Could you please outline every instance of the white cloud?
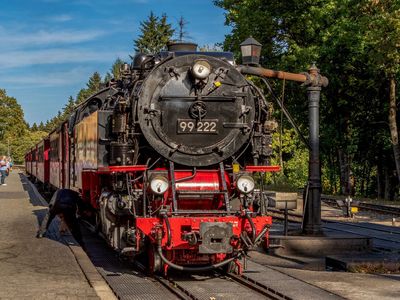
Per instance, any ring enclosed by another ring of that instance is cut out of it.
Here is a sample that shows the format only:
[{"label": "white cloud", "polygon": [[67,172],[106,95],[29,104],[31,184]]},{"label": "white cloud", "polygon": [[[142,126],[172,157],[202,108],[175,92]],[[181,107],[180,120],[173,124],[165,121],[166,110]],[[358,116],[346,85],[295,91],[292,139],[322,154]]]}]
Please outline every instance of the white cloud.
[{"label": "white cloud", "polygon": [[51,31],[41,30],[34,32],[15,32],[7,30],[4,28],[0,27],[0,50],[5,48],[8,49],[12,49],[19,48],[25,46],[32,46],[58,44],[70,44],[79,43],[96,39],[97,38],[106,34],[106,32],[98,30],[89,30],[75,31],[71,30]]},{"label": "white cloud", "polygon": [[80,49],[61,49],[58,48],[54,49],[45,49],[26,51],[13,51],[3,52],[0,56],[0,65],[3,68],[12,68],[36,65],[52,64],[71,63],[96,62],[112,61],[118,57],[123,57],[127,54],[125,53],[114,51],[100,51]]},{"label": "white cloud", "polygon": [[31,73],[31,75],[12,75],[6,74],[0,75],[0,81],[3,85],[5,83],[9,85],[14,87],[23,88],[30,88],[62,86],[85,82],[87,80],[88,74],[92,73],[92,68],[77,67],[66,71],[50,72],[43,74],[43,72],[35,73]]},{"label": "white cloud", "polygon": [[61,22],[59,23],[70,21],[74,18],[70,15],[66,14],[60,14],[62,15],[57,15],[51,16],[47,19],[54,22]]}]

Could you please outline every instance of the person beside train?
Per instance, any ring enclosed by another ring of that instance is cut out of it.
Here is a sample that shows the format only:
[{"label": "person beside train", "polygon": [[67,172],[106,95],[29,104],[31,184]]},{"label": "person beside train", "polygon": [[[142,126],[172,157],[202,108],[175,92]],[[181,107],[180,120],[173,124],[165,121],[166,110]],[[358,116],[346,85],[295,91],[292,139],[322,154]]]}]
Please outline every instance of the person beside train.
[{"label": "person beside train", "polygon": [[50,225],[53,220],[58,215],[62,221],[66,225],[77,242],[84,248],[84,243],[83,241],[79,223],[76,215],[78,211],[84,211],[85,206],[82,201],[82,200],[77,192],[67,189],[58,189],[53,195],[49,203],[49,209],[40,226],[36,236],[37,238],[41,238],[45,236]]},{"label": "person beside train", "polygon": [[7,161],[6,156],[2,156],[0,160],[0,176],[1,174],[0,181],[0,185],[4,186],[8,185],[5,183],[5,179],[8,174],[7,175],[9,168],[9,163]]}]

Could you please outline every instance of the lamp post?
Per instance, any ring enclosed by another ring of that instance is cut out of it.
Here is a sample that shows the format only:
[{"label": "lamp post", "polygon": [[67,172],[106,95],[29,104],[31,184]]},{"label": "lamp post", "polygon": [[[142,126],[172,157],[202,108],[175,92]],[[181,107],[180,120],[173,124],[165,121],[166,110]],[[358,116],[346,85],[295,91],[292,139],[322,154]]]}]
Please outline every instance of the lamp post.
[{"label": "lamp post", "polygon": [[247,65],[254,65],[258,66],[260,58],[262,45],[252,37],[250,37],[240,44],[242,57],[242,64]]}]

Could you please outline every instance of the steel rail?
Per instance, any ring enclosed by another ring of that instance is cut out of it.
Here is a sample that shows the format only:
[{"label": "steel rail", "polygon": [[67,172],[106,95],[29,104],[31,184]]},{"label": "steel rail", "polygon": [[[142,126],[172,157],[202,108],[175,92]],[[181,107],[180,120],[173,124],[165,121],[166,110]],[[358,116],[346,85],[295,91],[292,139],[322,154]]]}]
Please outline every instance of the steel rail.
[{"label": "steel rail", "polygon": [[251,289],[252,290],[257,292],[265,296],[269,299],[278,300],[290,300],[294,299],[281,293],[265,285],[250,278],[245,275],[239,275],[232,273],[223,274],[236,282]]},{"label": "steel rail", "polygon": [[172,279],[168,277],[164,277],[156,275],[152,276],[161,284],[180,298],[178,299],[185,299],[200,300],[200,298],[199,298],[194,295],[189,291],[183,287],[183,286]]},{"label": "steel rail", "polygon": [[[368,226],[357,223],[341,222],[339,223],[342,224],[354,227],[362,228],[364,229],[377,231],[387,233],[394,235],[400,235],[400,231],[396,231],[398,232],[389,229],[377,228],[372,228]],[[329,220],[325,220],[325,222],[330,223],[337,223],[339,222]]]},{"label": "steel rail", "polygon": [[[384,214],[394,214],[392,215],[400,216],[400,207],[395,207],[377,204],[368,203],[366,202],[362,202],[356,199],[352,199],[356,202],[358,202],[355,206],[362,210],[371,211]],[[321,195],[321,201],[325,202],[326,203],[337,205],[337,200],[341,200],[344,201],[344,199],[336,198],[331,196],[325,195]]]},{"label": "steel rail", "polygon": [[[398,235],[400,234],[399,232],[393,232],[389,230],[382,229],[370,227],[354,223],[344,222],[340,222],[326,219],[322,219],[323,222],[333,224],[335,223],[338,224],[351,227],[357,227],[362,228],[368,230],[387,233]],[[362,236],[368,236],[368,237],[383,241],[396,243],[400,243],[400,240],[395,240],[382,237],[374,235],[357,232],[346,229],[332,228],[328,229],[338,231],[350,233]],[[288,220],[297,223],[302,223],[302,215],[294,213],[288,213]],[[284,220],[284,212],[275,209],[271,210],[270,208],[271,215],[276,218]]]},{"label": "steel rail", "polygon": [[[398,244],[400,244],[400,241],[386,238],[384,238],[377,236],[350,230],[348,229],[330,228],[328,229],[338,231],[354,234],[357,235],[371,238],[376,239],[382,241]],[[344,225],[351,227],[357,227],[353,225],[348,223],[341,223]],[[366,228],[365,229],[370,230],[374,230],[376,229],[370,228]],[[329,223],[338,223],[340,222],[336,222],[332,221]],[[376,230],[379,231],[381,230]]]}]

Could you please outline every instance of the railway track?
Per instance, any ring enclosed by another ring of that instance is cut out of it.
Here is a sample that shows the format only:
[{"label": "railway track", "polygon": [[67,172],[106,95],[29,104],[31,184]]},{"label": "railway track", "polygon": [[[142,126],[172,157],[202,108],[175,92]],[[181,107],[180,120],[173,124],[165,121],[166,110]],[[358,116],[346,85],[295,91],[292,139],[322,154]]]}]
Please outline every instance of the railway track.
[{"label": "railway track", "polygon": [[[191,300],[242,299],[251,298],[251,300],[264,299],[284,300],[301,299],[342,299],[341,297],[330,292],[297,280],[284,278],[280,279],[277,273],[271,274],[267,272],[277,272],[252,260],[248,261],[249,269],[241,275],[223,273],[222,271],[205,274],[177,274],[172,271],[170,277],[154,276],[150,277],[146,276],[145,268],[139,264],[133,265],[129,263],[119,261],[114,252],[111,250],[111,257],[105,258],[97,253],[104,251],[105,244],[102,239],[91,232],[91,239],[96,238],[88,253],[101,274],[119,299],[160,299],[167,300],[172,299]],[[388,234],[392,233],[399,237],[395,244],[400,242],[400,228],[392,232],[385,227],[379,228],[379,225],[373,229],[364,224],[343,223],[346,225],[363,229],[374,230]],[[290,219],[301,222],[301,215],[290,213]],[[286,282],[286,288],[273,286],[276,281]],[[359,234],[361,234],[350,229],[342,228],[338,230]],[[297,295],[292,292],[298,290],[303,290],[305,295]],[[327,224],[337,223],[344,224],[340,222],[328,221]],[[308,296],[307,294],[314,295],[323,295],[320,297]],[[381,240],[389,241],[381,236]],[[275,214],[281,213],[278,210]],[[296,286],[300,284],[300,288]]]},{"label": "railway track", "polygon": [[[83,221],[81,224],[87,253],[89,257],[99,272],[119,299],[161,299],[165,300],[174,299],[180,299],[184,300],[193,299],[203,300],[230,299],[230,300],[251,298],[251,300],[264,299],[285,300],[330,299],[334,300],[342,298],[325,290],[289,276],[250,260],[246,263],[251,267],[241,275],[223,273],[222,270],[211,273],[198,275],[185,273],[177,275],[172,273],[170,277],[154,276],[147,276],[144,266],[139,263],[134,264],[120,259],[116,253],[106,245],[105,241],[95,232],[95,228],[89,223]],[[304,294],[298,295],[297,290],[302,290]]]},{"label": "railway track", "polygon": [[368,224],[360,225],[356,223],[338,222],[328,220],[323,227],[331,230],[343,232],[361,236],[371,237],[374,240],[373,245],[375,249],[380,250],[385,252],[400,253],[400,233],[395,231],[388,228],[385,229],[376,227],[375,224]]},{"label": "railway track", "polygon": [[[182,273],[178,274],[172,270],[168,277],[158,276],[147,276],[145,267],[139,262],[135,261],[133,264],[129,262],[121,262],[116,255],[116,253],[107,247],[102,239],[94,234],[94,228],[88,223],[84,222],[83,228],[84,236],[87,252],[98,270],[110,286],[113,291],[119,299],[140,299],[145,296],[157,299],[180,299],[185,300],[192,299],[196,300],[225,299],[240,299],[251,298],[252,300],[261,299],[288,300],[294,299],[274,289],[245,275],[226,274],[221,271],[219,272],[194,274]],[[138,284],[146,286],[143,288],[138,288]]]},{"label": "railway track", "polygon": [[288,300],[294,299],[292,298],[283,294],[276,290],[252,279],[245,275],[227,274],[228,277],[237,282],[245,286],[247,286],[265,296],[269,299],[279,300],[283,299]]},{"label": "railway track", "polygon": [[[212,274],[206,274],[190,275],[186,274],[184,279],[181,275],[172,275],[167,278],[161,277],[157,278],[170,288],[177,289],[185,295],[180,299],[194,299],[198,300],[223,299],[241,300],[249,298],[256,299],[291,300],[297,299],[300,300],[317,299],[338,300],[343,298],[324,289],[294,278],[283,273],[258,263],[250,259],[248,260],[249,268],[241,275],[217,271]],[[301,290],[302,294],[297,293]]]},{"label": "railway track", "polygon": [[174,291],[178,290],[178,295],[180,292],[180,299],[208,300],[211,299],[247,299],[245,298],[257,299],[292,300],[293,298],[286,296],[279,292],[258,282],[253,281],[245,276],[243,276],[232,274],[223,274],[222,271],[211,274],[186,274],[185,276],[173,274],[167,277],[156,276],[155,278],[166,287]]},{"label": "railway track", "polygon": [[[383,214],[390,214],[396,216],[400,216],[400,207],[387,206],[383,205],[375,204],[364,202],[358,201],[360,200],[353,199],[354,203],[354,206],[361,210],[370,211]],[[342,200],[344,199],[339,199],[331,196],[325,195],[321,195],[321,201],[325,202],[327,204],[338,206],[337,201],[338,200],[344,201]]]},{"label": "railway track", "polygon": [[[316,294],[322,294],[331,297],[331,293],[315,287],[301,281],[290,278],[280,279],[278,286],[270,286],[270,279],[283,274],[269,273],[274,271],[250,260],[247,264],[254,264],[243,275],[229,274],[225,273],[221,270],[206,274],[175,274],[171,271],[171,276],[167,277],[157,276],[147,276],[144,266],[137,262],[133,263],[121,260],[115,252],[107,246],[104,240],[95,232],[95,228],[89,223],[82,221],[81,225],[87,253],[92,262],[115,294],[120,299],[161,299],[165,300],[178,299],[186,300],[191,299],[205,300],[220,299],[238,300],[249,298],[253,300],[262,299],[287,300],[302,299],[310,299]],[[287,287],[283,287],[281,283],[288,280],[293,284],[301,285],[301,289],[311,294],[307,298],[299,297]],[[293,295],[287,295],[285,291],[290,291]]]},{"label": "railway track", "polygon": [[[363,236],[369,237],[374,239],[374,248],[385,251],[394,252],[399,252],[400,236],[400,228],[381,225],[377,224],[369,223],[341,222],[322,218],[324,228],[330,230],[337,231]],[[292,222],[298,223],[302,223],[302,215],[300,214],[288,212],[288,220]],[[284,220],[284,214],[282,211],[274,209],[270,210],[272,216],[278,219]]]},{"label": "railway track", "polygon": [[[85,233],[85,242],[92,240],[88,250],[89,257],[94,258],[94,263],[119,299],[143,299],[145,295],[151,299],[161,299],[202,300],[223,299],[236,300],[249,299],[253,300],[264,299],[284,300],[328,299],[343,299],[327,291],[291,277],[251,260],[247,260],[247,269],[241,275],[226,273],[221,270],[212,272],[195,274],[181,273],[171,270],[168,277],[158,276],[146,276],[145,267],[139,262],[130,263],[126,262],[120,262],[114,253],[112,258],[106,258],[96,253],[106,251],[113,253],[110,249],[104,250],[105,244],[101,238],[91,232],[89,237]],[[145,287],[136,291],[139,282],[145,282]],[[142,291],[153,288],[152,294],[147,295]],[[303,295],[298,295],[296,290],[303,290]],[[132,285],[130,290],[127,285]],[[133,294],[128,295],[129,291]]]}]

